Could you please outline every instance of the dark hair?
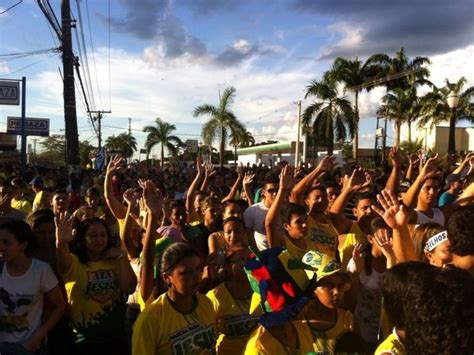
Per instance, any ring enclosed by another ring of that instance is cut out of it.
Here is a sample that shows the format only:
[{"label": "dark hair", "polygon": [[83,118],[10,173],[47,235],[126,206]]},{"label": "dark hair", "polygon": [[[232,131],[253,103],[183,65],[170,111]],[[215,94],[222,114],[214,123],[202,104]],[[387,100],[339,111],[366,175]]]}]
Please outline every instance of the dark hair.
[{"label": "dark hair", "polygon": [[5,230],[10,233],[14,235],[15,239],[20,243],[26,242],[27,246],[25,249],[25,254],[30,256],[36,247],[37,247],[38,243],[37,239],[28,223],[18,220],[8,221],[0,224],[0,230]]},{"label": "dark hair", "polygon": [[463,207],[451,215],[448,224],[448,238],[451,243],[450,251],[453,253],[460,256],[474,255],[474,231],[471,224],[474,220],[474,206],[467,207]]},{"label": "dark hair", "polygon": [[52,210],[48,209],[39,209],[32,213],[28,216],[28,222],[32,229],[33,230],[34,230],[40,225],[46,223],[54,223],[54,213]]},{"label": "dark hair", "polygon": [[174,243],[167,248],[163,253],[160,263],[160,268],[161,272],[164,272],[168,273],[174,269],[183,259],[190,257],[199,257],[199,255],[195,248],[189,244],[185,243]]},{"label": "dark hair", "polygon": [[273,173],[268,173],[265,177],[262,184],[262,185],[264,189],[267,184],[279,184],[280,180],[277,174]]},{"label": "dark hair", "polygon": [[371,226],[370,224],[372,234],[376,233],[378,230],[383,229],[390,229],[389,227],[384,220],[380,217],[375,217],[371,222]]},{"label": "dark hair", "polygon": [[95,196],[100,197],[100,195],[99,190],[95,187],[89,187],[86,191],[86,196]]},{"label": "dark hair", "polygon": [[320,185],[316,186],[315,186],[311,188],[308,192],[306,196],[308,196],[314,191],[320,191],[325,195],[327,196],[326,186]]},{"label": "dark hair", "polygon": [[301,205],[293,203],[288,203],[285,208],[282,209],[282,213],[281,214],[283,223],[290,224],[291,219],[293,215],[304,215],[308,212],[307,211],[305,207]]},{"label": "dark hair", "polygon": [[428,262],[428,260],[425,253],[424,248],[429,238],[433,237],[434,235],[446,230],[446,228],[437,223],[429,223],[420,225],[413,231],[412,238],[413,243],[415,248],[415,252],[417,256],[419,261],[423,261]]},{"label": "dark hair", "polygon": [[398,329],[405,329],[407,315],[406,310],[407,304],[411,302],[412,294],[416,292],[418,287],[422,284],[421,280],[428,278],[428,284],[430,276],[437,268],[427,263],[411,261],[398,264],[385,272],[383,276],[383,283],[382,292],[384,307],[389,318]]},{"label": "dark hair", "polygon": [[186,207],[185,203],[181,200],[174,200],[170,205],[170,210],[177,209],[186,209]]},{"label": "dark hair", "polygon": [[362,193],[358,193],[355,195],[354,206],[357,207],[358,203],[363,200],[368,199],[372,200],[374,202],[376,201],[375,196],[370,192],[364,192]]},{"label": "dark hair", "polygon": [[67,191],[68,190],[62,189],[57,189],[52,192],[51,197],[52,199],[55,195],[59,194],[63,194],[67,196],[68,197],[69,195]]},{"label": "dark hair", "polygon": [[90,227],[95,224],[101,224],[105,228],[107,236],[107,242],[106,246],[104,250],[104,254],[115,245],[110,230],[109,226],[105,222],[105,221],[97,217],[92,217],[80,222],[75,226],[76,234],[71,246],[72,251],[76,254],[79,259],[80,263],[86,264],[90,261],[85,243],[86,234]]},{"label": "dark hair", "polygon": [[243,226],[245,230],[245,225],[243,220],[242,219],[237,217],[232,216],[223,220],[222,227],[224,227],[226,223],[232,222],[239,223]]},{"label": "dark hair", "polygon": [[436,268],[428,284],[423,282],[420,292],[414,293],[407,304],[406,317],[406,335],[404,344],[408,354],[472,354],[474,350],[474,302],[474,279],[467,271],[453,267]]}]

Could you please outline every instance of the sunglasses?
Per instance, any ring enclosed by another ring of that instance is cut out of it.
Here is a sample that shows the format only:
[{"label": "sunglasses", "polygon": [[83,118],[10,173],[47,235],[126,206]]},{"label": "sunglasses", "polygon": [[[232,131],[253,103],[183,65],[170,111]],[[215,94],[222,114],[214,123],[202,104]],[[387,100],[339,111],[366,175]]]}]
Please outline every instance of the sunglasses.
[{"label": "sunglasses", "polygon": [[270,194],[276,194],[278,191],[278,189],[275,189],[274,188],[270,189],[264,190]]}]

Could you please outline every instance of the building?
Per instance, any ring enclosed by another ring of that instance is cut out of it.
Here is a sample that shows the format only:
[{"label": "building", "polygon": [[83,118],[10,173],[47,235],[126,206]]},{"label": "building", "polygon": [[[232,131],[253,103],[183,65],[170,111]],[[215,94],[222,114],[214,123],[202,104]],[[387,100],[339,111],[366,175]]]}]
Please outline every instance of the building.
[{"label": "building", "polygon": [[[415,122],[411,129],[411,135],[412,141],[418,140],[423,142],[423,146],[425,150],[433,150],[440,154],[446,154],[448,151],[448,146],[449,126],[436,126],[432,127],[428,126],[420,128]],[[456,127],[455,134],[456,151],[470,151],[474,150],[474,127]],[[408,141],[408,125],[402,125],[400,133],[400,141]]]}]

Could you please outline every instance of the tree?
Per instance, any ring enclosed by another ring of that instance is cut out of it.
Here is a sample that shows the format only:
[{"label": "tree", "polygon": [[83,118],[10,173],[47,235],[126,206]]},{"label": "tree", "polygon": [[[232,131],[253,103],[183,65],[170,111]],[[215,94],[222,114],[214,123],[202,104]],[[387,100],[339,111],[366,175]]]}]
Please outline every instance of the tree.
[{"label": "tree", "polygon": [[312,104],[305,109],[302,120],[304,128],[308,126],[312,123],[313,129],[313,136],[320,142],[319,146],[326,146],[329,154],[333,154],[334,142],[334,136],[337,141],[343,142],[346,138],[348,132],[352,140],[355,130],[354,113],[350,103],[345,96],[340,98],[337,88],[337,81],[328,71],[324,76],[323,80],[319,81],[314,80],[307,87],[305,98],[314,97],[317,99]]},{"label": "tree", "polygon": [[204,125],[202,129],[202,137],[205,145],[211,146],[213,141],[217,138],[220,138],[219,157],[219,163],[222,168],[224,161],[224,152],[227,139],[230,132],[239,130],[244,131],[245,129],[244,125],[241,123],[230,109],[233,102],[236,90],[232,87],[228,87],[224,91],[222,95],[219,95],[219,102],[218,106],[206,104],[196,107],[193,114],[194,117],[205,115],[210,116],[209,120]]},{"label": "tree", "polygon": [[469,101],[474,94],[474,86],[469,87],[462,91],[464,86],[467,82],[466,77],[462,77],[456,82],[452,83],[446,78],[446,85],[441,88],[434,87],[432,92],[428,93],[421,101],[423,106],[422,112],[422,116],[418,123],[419,127],[423,127],[429,124],[432,127],[445,121],[449,122],[452,112],[447,102],[447,98],[450,92],[453,91],[458,94],[459,100],[454,117],[455,123],[464,120],[474,123],[474,105]]},{"label": "tree", "polygon": [[345,86],[345,91],[348,90],[354,93],[354,124],[355,128],[352,152],[354,160],[358,158],[358,126],[360,117],[359,116],[359,104],[358,106],[359,95],[363,89],[369,91],[376,86],[370,84],[370,81],[377,77],[383,69],[380,63],[386,59],[384,54],[376,54],[369,57],[364,63],[357,58],[354,60],[347,59],[339,57],[335,59],[331,71],[337,80],[343,82]]},{"label": "tree", "polygon": [[173,156],[177,155],[179,146],[183,146],[183,143],[180,138],[171,133],[176,130],[176,126],[172,124],[162,121],[158,116],[155,120],[155,126],[147,126],[143,128],[143,131],[148,133],[148,135],[145,144],[145,148],[147,152],[147,161],[151,150],[156,144],[161,144],[161,164],[163,167],[164,161],[164,148],[166,147]]},{"label": "tree", "polygon": [[234,130],[231,131],[230,138],[230,145],[234,146],[234,161],[236,164],[237,160],[237,147],[244,148],[242,147],[247,147],[251,146],[255,144],[255,140],[253,136],[249,131],[245,129],[244,131],[238,130],[234,131]]},{"label": "tree", "polygon": [[60,165],[61,166],[65,165],[66,159],[66,141],[64,135],[53,134],[48,137],[43,138],[40,142],[42,152],[38,156],[39,159],[43,159],[56,165]]},{"label": "tree", "polygon": [[428,69],[424,65],[431,63],[428,57],[417,57],[411,60],[406,55],[403,46],[395,55],[392,59],[386,54],[378,55],[378,61],[381,69],[376,79],[381,79],[388,91],[393,91],[395,88],[408,89],[414,84],[421,85],[425,84],[432,85],[432,83],[426,79],[430,74]]},{"label": "tree", "polygon": [[129,158],[133,156],[133,152],[137,150],[137,142],[135,137],[128,133],[124,132],[116,136],[114,135],[108,137],[106,141],[107,148],[110,150],[120,152],[124,158]]}]

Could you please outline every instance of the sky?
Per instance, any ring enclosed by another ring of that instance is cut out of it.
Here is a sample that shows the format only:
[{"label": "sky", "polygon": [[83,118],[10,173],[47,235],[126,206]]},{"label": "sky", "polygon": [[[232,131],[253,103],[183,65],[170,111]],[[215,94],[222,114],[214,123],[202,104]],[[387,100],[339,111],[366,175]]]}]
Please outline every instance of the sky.
[{"label": "sky", "polygon": [[[156,117],[176,125],[176,134],[183,139],[200,139],[201,128],[207,117],[192,117],[194,108],[202,104],[217,104],[220,92],[230,86],[237,88],[232,110],[259,142],[270,140],[287,141],[296,139],[297,115],[297,101],[302,100],[303,109],[313,101],[304,98],[307,85],[313,80],[319,80],[337,56],[364,59],[375,53],[385,53],[392,56],[403,46],[409,58],[424,56],[430,57],[430,80],[440,87],[446,78],[453,82],[465,75],[468,87],[474,85],[474,2],[470,0],[400,0],[396,1],[364,0],[274,0],[270,1],[256,0],[71,0],[71,13],[77,21],[72,33],[74,52],[79,58],[91,109],[113,111],[103,118],[103,139],[127,131],[130,117],[132,131],[142,149],[146,136],[142,131],[144,126],[151,125]],[[20,0],[0,0],[0,17],[0,79],[27,79],[26,116],[51,119],[51,134],[64,134],[64,120],[62,94],[62,65],[59,53],[51,52],[19,58],[5,55],[50,49],[59,47],[59,41],[35,0],[24,0],[16,6],[3,12]],[[360,96],[360,147],[374,147],[376,111],[385,88],[377,88]],[[79,138],[96,145],[97,139],[88,120],[82,94],[76,88],[76,97]],[[20,116],[20,106],[0,106],[0,132],[5,130],[7,116]],[[60,0],[49,0],[55,15],[60,20]],[[392,143],[393,131],[388,129],[388,143]],[[345,96],[353,102],[352,96],[348,91]],[[85,47],[79,46],[84,37]]]}]

